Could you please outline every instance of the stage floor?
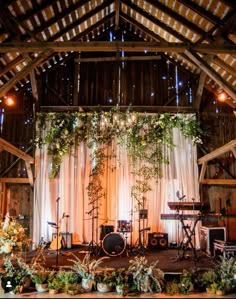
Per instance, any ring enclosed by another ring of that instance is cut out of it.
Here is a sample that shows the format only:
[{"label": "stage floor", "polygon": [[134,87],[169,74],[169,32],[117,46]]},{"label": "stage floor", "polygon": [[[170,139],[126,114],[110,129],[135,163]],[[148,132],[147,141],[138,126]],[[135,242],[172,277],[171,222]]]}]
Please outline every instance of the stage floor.
[{"label": "stage floor", "polygon": [[[135,255],[142,255],[146,257],[149,262],[158,260],[158,266],[164,273],[180,273],[185,269],[192,270],[197,269],[214,268],[217,264],[217,260],[200,250],[195,251],[197,258],[193,254],[192,250],[188,249],[184,251],[176,249],[154,249],[144,248],[140,249],[136,248],[126,249],[120,254],[114,255],[115,254],[110,255],[106,253],[100,247],[97,251],[92,248],[94,253],[92,256],[95,259],[105,255],[110,258],[103,260],[102,266],[112,268],[125,267],[129,267],[129,260],[133,259]],[[45,248],[44,253],[46,266],[50,268],[55,268],[68,267],[73,263],[68,260],[73,258],[72,253],[82,259],[86,253],[91,252],[91,246],[80,245],[78,246],[74,246],[70,249],[62,249],[57,252],[49,249]],[[28,263],[35,255],[37,251],[32,251],[27,254],[26,258]]]}]

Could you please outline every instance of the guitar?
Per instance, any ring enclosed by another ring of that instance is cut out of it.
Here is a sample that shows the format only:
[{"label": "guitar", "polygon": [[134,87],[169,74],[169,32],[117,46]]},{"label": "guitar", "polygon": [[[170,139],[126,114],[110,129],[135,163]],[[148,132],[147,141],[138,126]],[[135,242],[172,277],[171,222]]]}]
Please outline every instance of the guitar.
[{"label": "guitar", "polygon": [[65,247],[65,241],[61,234],[59,230],[61,225],[61,222],[65,215],[65,213],[63,213],[63,215],[61,219],[59,220],[58,229],[58,233],[53,235],[52,240],[50,244],[50,249],[53,250],[60,250],[62,246]]}]

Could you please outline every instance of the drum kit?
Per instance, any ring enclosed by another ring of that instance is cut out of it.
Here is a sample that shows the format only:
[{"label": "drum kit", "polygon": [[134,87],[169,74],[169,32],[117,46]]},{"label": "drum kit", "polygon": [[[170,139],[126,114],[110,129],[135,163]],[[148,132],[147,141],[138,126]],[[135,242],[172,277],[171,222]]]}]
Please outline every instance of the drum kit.
[{"label": "drum kit", "polygon": [[122,255],[126,250],[126,254],[129,255],[127,242],[128,234],[132,232],[131,222],[126,220],[118,220],[117,232],[114,232],[114,226],[112,225],[101,225],[100,228],[101,228],[100,239],[102,243],[102,248],[105,254],[109,256],[117,256]]},{"label": "drum kit", "polygon": [[[104,224],[108,222],[108,218],[103,224],[99,226],[100,230],[100,242],[94,240],[98,240],[98,205],[94,202],[92,202],[92,207],[90,211],[85,213],[90,215],[92,220],[92,239],[89,244],[89,250],[92,255],[97,256],[103,253],[104,254],[110,256],[121,256],[124,252],[128,256],[136,253],[144,255],[143,235],[146,230],[150,230],[150,228],[141,228],[141,221],[147,220],[147,210],[139,209],[139,235],[138,239],[135,244],[135,248],[133,251],[132,242],[132,232],[133,230],[132,221],[124,220],[117,220],[117,228],[116,233],[114,225]],[[130,244],[127,243],[128,235],[130,235]],[[96,236],[94,237],[95,227],[96,229]],[[132,214],[131,217],[132,220]]]}]

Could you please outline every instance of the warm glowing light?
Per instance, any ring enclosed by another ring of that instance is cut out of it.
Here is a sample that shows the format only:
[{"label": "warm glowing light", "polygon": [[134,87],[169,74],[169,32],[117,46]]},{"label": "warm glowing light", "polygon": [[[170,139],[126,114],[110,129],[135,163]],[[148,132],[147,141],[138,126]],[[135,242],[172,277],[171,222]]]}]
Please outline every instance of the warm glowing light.
[{"label": "warm glowing light", "polygon": [[5,98],[5,105],[10,107],[15,105],[15,100],[12,98],[14,97],[8,96]]},{"label": "warm glowing light", "polygon": [[221,91],[218,95],[217,97],[219,101],[224,102],[227,98],[228,97],[226,93],[223,91]]}]

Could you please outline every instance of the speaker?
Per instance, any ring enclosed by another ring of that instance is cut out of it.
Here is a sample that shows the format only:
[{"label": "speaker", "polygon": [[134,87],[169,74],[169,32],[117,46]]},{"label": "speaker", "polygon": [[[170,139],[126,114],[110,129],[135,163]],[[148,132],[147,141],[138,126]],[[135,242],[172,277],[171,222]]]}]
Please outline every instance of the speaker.
[{"label": "speaker", "polygon": [[200,244],[201,250],[206,252],[209,255],[213,256],[214,246],[214,241],[217,240],[226,241],[226,228],[224,227],[207,227],[203,226],[201,227],[200,236]]},{"label": "speaker", "polygon": [[155,233],[149,233],[148,236],[148,248],[153,249],[164,249],[168,248],[168,234],[166,233],[162,233],[159,232]]}]

